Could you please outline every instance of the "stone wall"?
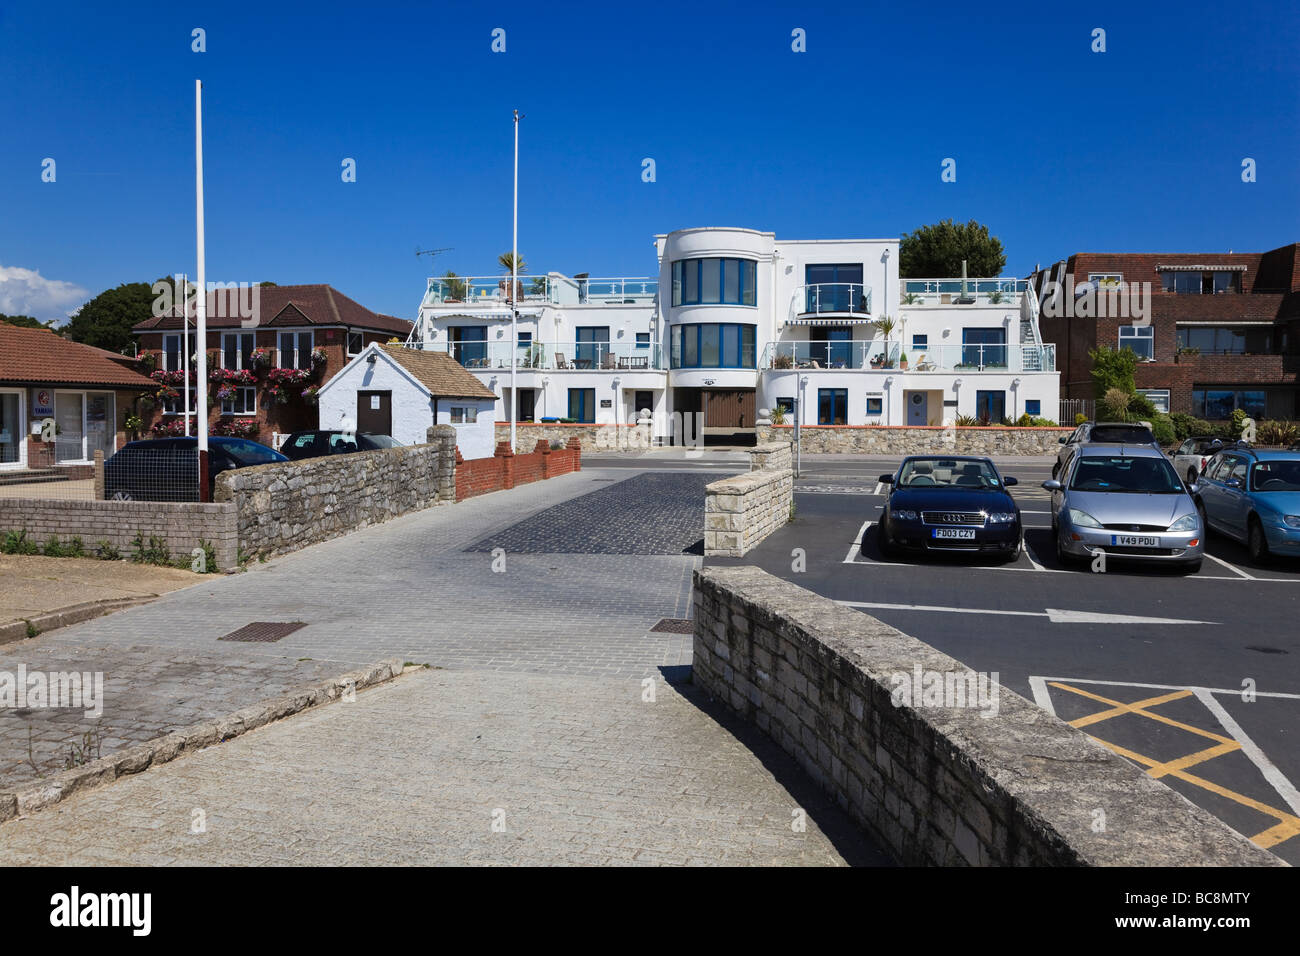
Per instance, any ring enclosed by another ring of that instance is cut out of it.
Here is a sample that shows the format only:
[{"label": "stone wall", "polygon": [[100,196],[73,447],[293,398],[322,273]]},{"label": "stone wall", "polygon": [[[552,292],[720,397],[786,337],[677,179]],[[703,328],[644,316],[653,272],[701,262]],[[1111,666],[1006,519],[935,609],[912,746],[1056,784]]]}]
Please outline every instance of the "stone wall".
[{"label": "stone wall", "polygon": [[214,500],[236,505],[239,545],[248,556],[268,556],[290,552],[413,511],[454,499],[454,477],[449,482],[446,462],[454,456],[454,433],[450,449],[443,434],[436,431],[437,443],[321,457],[238,469],[220,474],[215,481]]},{"label": "stone wall", "polygon": [[847,812],[901,863],[912,865],[1082,865],[1167,866],[1284,865],[1278,859],[1076,729],[994,682],[980,707],[925,700],[921,707],[901,698],[901,691],[936,673],[944,681],[973,675],[959,662],[873,618],[750,567],[706,568],[695,572],[693,682],[772,738]]},{"label": "stone wall", "polygon": [[757,446],[750,451],[751,472],[713,482],[706,486],[705,517],[705,556],[742,557],[774,531],[788,522],[793,501],[793,473],[791,465],[791,450],[788,442],[772,442]]},{"label": "stone wall", "polygon": [[[813,426],[801,426],[801,454],[833,453],[863,453],[899,456],[914,454],[940,453],[988,456],[1055,455],[1059,447],[1059,438],[1071,434],[1074,428],[1046,427],[977,427]],[[757,430],[760,444],[776,440],[793,441],[793,426],[758,425]]]},{"label": "stone wall", "polygon": [[[516,423],[516,448],[521,449],[534,449],[539,440],[567,442],[571,438],[576,438],[584,448],[590,451],[620,450],[639,451],[655,447],[652,424],[634,425],[612,425],[545,423]],[[495,426],[496,442],[509,441],[510,428],[508,423],[503,424],[498,422]]]},{"label": "stone wall", "polygon": [[147,545],[151,536],[161,539],[175,558],[186,557],[204,541],[211,544],[218,570],[231,570],[237,565],[238,531],[234,505],[218,504],[60,499],[0,498],[0,532],[27,530],[28,538],[43,546],[52,535],[64,543],[80,536],[87,551],[91,551],[104,539],[128,557],[137,534]]}]

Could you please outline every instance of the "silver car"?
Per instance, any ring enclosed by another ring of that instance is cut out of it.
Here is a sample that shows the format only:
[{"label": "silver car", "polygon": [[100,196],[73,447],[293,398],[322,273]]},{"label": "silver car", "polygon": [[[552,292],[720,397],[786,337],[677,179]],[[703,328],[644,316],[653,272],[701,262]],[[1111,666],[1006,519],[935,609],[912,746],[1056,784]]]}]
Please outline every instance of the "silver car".
[{"label": "silver car", "polygon": [[1067,567],[1104,553],[1107,558],[1176,566],[1189,573],[1200,569],[1204,555],[1204,527],[1191,493],[1161,450],[1148,446],[1079,445],[1062,464],[1060,479],[1042,483],[1052,494],[1052,523],[1058,559]]}]

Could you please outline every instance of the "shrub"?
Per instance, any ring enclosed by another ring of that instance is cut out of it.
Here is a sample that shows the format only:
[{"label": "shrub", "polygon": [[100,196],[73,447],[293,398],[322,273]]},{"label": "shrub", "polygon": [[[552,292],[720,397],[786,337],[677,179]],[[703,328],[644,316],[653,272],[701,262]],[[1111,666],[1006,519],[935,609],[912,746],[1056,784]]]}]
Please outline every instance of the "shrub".
[{"label": "shrub", "polygon": [[980,423],[979,419],[968,415],[960,415],[954,420],[957,427],[971,427],[978,426]]},{"label": "shrub", "polygon": [[1087,416],[1081,413],[1077,413],[1075,417],[1075,426],[1082,424],[1088,421]]},{"label": "shrub", "polygon": [[1099,414],[1097,420],[1120,421],[1127,421],[1129,416],[1128,412],[1130,401],[1133,396],[1129,393],[1117,387],[1111,387],[1097,401]]},{"label": "shrub", "polygon": [[1150,418],[1152,432],[1158,443],[1164,446],[1172,445],[1177,441],[1176,432],[1174,427],[1168,416],[1158,412]]},{"label": "shrub", "polygon": [[1294,422],[1271,420],[1265,420],[1257,423],[1256,434],[1256,443],[1264,445],[1275,445],[1288,446],[1300,438],[1300,425]]},{"label": "shrub", "polygon": [[1088,351],[1093,363],[1093,367],[1090,373],[1093,382],[1095,396],[1099,401],[1112,389],[1118,389],[1127,395],[1135,392],[1134,372],[1137,361],[1137,355],[1130,349],[1114,350],[1105,345],[1097,349]]},{"label": "shrub", "polygon": [[64,550],[56,536],[51,535],[44,546],[42,552],[45,556],[52,557],[61,557],[65,556]]},{"label": "shrub", "polygon": [[12,554],[31,555],[40,553],[40,548],[36,543],[28,538],[26,530],[8,531],[0,544],[0,551],[6,554]]},{"label": "shrub", "polygon": [[106,539],[101,539],[96,543],[95,556],[102,560],[119,560],[121,556],[118,549]]},{"label": "shrub", "polygon": [[172,563],[170,551],[165,541],[157,536],[151,535],[147,544],[143,540],[142,533],[138,532],[132,543],[133,552],[131,558],[132,562],[149,564],[168,565]]}]

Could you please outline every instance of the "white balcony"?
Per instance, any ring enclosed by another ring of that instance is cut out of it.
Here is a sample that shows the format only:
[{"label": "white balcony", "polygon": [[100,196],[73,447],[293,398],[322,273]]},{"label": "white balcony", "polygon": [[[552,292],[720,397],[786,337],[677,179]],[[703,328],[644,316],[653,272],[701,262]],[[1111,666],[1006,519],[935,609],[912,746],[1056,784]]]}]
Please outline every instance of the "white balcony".
[{"label": "white balcony", "polygon": [[902,305],[906,307],[921,306],[1017,306],[1028,287],[1026,280],[1013,278],[920,278],[902,280]]},{"label": "white balcony", "polygon": [[872,340],[808,341],[773,342],[765,347],[760,365],[761,369],[842,370],[902,370],[906,359],[908,372],[1055,372],[1055,346],[989,344],[969,345],[939,345],[927,348],[907,350],[898,342],[885,343],[878,338]]}]

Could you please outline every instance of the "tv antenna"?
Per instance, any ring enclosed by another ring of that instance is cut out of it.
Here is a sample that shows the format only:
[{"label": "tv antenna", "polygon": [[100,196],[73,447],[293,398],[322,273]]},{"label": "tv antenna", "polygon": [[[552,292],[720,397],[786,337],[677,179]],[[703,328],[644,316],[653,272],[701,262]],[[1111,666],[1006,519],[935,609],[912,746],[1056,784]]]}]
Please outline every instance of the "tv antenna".
[{"label": "tv antenna", "polygon": [[415,253],[417,257],[424,255],[428,255],[431,260],[439,254],[450,251],[455,247],[448,247],[425,250],[420,250],[417,245]]}]

